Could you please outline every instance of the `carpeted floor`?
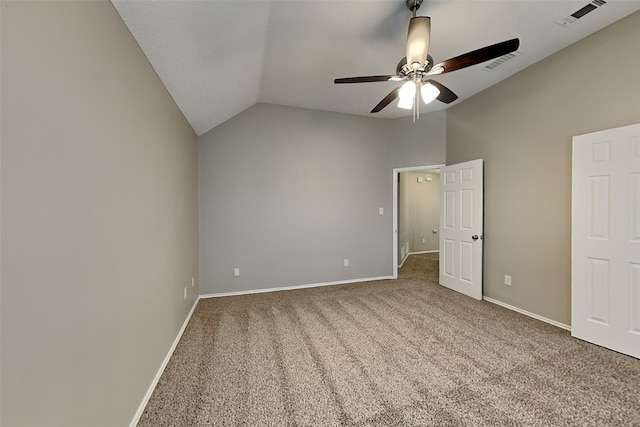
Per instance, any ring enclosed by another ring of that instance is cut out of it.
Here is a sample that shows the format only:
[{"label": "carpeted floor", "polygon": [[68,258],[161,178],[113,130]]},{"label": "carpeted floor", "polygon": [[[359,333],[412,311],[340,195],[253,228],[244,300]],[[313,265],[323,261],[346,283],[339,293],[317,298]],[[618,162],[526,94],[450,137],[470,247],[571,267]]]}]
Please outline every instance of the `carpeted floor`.
[{"label": "carpeted floor", "polygon": [[640,361],[572,338],[568,332],[484,301],[473,300],[437,285],[437,254],[412,255],[401,269],[398,281],[386,281],[201,300],[140,421],[139,426],[288,425],[406,426],[411,425],[444,426],[640,426]]}]

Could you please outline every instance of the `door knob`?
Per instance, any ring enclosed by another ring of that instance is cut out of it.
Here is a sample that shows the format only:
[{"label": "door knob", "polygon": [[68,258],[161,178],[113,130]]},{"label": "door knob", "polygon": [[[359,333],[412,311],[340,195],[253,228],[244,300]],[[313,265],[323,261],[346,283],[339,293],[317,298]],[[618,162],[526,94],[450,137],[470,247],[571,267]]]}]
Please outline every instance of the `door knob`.
[{"label": "door knob", "polygon": [[478,240],[479,236],[477,235],[473,235],[472,238],[474,241]]}]

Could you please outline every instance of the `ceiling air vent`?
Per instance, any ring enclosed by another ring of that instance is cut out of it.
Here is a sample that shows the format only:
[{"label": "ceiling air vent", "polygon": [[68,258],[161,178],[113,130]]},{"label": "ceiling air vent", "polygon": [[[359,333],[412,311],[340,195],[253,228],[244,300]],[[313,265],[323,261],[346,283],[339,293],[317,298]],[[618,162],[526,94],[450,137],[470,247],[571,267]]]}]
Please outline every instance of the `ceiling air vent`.
[{"label": "ceiling air vent", "polygon": [[570,15],[562,19],[554,20],[555,23],[562,26],[566,28],[589,13],[606,4],[606,0],[594,0],[583,7]]},{"label": "ceiling air vent", "polygon": [[520,53],[519,51],[514,51],[514,52],[504,55],[487,64],[482,68],[487,71],[492,71],[496,68],[515,57],[521,54]]}]

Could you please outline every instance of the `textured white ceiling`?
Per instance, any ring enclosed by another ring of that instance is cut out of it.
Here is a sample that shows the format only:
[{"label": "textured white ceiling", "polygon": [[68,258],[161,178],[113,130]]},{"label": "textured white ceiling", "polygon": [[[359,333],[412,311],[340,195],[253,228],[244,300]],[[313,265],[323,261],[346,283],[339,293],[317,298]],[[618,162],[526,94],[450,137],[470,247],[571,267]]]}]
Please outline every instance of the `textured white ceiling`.
[{"label": "textured white ceiling", "polygon": [[[353,114],[364,115],[398,84],[391,82],[344,85],[333,85],[333,78],[340,77],[394,74],[397,62],[405,55],[406,34],[410,15],[403,0],[269,0],[255,1],[235,0],[173,1],[111,0],[166,87],[196,132],[200,135],[258,102],[262,102]],[[640,9],[640,0],[611,0],[566,28],[553,22],[566,17],[587,4],[588,0],[536,0],[425,0],[417,15],[432,17],[431,56],[438,62],[481,47],[516,37],[520,38],[520,55],[490,72],[479,65],[436,77],[460,97],[457,103],[602,28]],[[376,116],[385,118],[397,118],[411,114],[391,104]],[[435,101],[421,108],[423,112],[443,109],[451,106]],[[598,55],[594,51],[594,66],[598,66]]]}]

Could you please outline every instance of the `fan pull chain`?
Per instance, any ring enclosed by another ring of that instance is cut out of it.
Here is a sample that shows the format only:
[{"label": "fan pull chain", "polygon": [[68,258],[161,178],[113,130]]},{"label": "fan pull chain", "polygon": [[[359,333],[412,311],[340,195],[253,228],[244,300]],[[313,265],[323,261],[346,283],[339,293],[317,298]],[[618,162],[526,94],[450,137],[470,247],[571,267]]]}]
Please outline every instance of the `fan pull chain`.
[{"label": "fan pull chain", "polygon": [[416,111],[415,94],[414,96],[412,108],[412,118],[414,124],[416,121]]},{"label": "fan pull chain", "polygon": [[419,120],[420,118],[420,91],[418,86],[416,92],[415,96],[416,114],[416,120]]}]

